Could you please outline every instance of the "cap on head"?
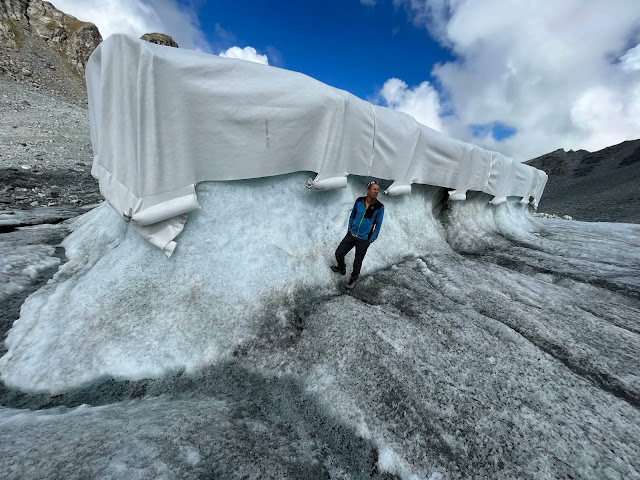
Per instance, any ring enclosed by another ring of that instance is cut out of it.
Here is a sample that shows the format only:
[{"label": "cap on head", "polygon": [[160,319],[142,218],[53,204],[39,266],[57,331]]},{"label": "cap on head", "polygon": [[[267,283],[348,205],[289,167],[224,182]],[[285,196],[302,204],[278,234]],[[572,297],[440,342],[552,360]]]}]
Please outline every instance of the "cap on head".
[{"label": "cap on head", "polygon": [[379,183],[376,181],[372,181],[367,184],[367,189],[369,189],[373,184],[374,186],[374,184],[379,186]]}]

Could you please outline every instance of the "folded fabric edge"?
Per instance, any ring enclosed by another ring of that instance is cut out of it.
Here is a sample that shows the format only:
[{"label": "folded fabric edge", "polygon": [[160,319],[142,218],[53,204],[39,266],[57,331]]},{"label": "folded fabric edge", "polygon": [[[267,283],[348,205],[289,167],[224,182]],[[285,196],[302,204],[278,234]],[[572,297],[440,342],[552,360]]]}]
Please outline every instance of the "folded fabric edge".
[{"label": "folded fabric edge", "polygon": [[195,192],[158,203],[146,208],[140,210],[132,215],[131,220],[137,224],[142,225],[151,225],[179,215],[185,214],[200,208]]},{"label": "folded fabric edge", "polygon": [[175,250],[178,244],[174,240],[183,230],[188,218],[186,214],[182,214],[150,225],[141,225],[131,222],[130,225],[139,235],[161,250],[167,257],[171,257]]}]

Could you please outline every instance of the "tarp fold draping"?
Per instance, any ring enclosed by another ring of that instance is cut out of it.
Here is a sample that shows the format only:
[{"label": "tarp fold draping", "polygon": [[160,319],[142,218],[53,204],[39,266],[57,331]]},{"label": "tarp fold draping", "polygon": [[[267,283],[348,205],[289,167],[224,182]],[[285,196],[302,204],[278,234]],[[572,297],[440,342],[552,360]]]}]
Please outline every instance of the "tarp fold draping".
[{"label": "tarp fold draping", "polygon": [[331,87],[303,74],[249,62],[152,44],[123,34],[115,34],[105,41],[91,54],[86,71],[94,163],[91,173],[98,178],[102,195],[144,237],[170,255],[175,247],[174,239],[184,227],[187,213],[199,208],[194,186],[199,182],[256,178],[311,170],[319,175],[307,186],[321,190],[346,186],[346,175],[352,174],[396,181],[391,193],[409,193],[411,182],[446,187],[463,193],[468,190],[483,191],[501,199],[507,196],[532,197],[536,206],[546,183],[546,175],[530,166],[518,164],[503,156],[451,138],[419,123],[409,115],[366,102],[345,91]]}]

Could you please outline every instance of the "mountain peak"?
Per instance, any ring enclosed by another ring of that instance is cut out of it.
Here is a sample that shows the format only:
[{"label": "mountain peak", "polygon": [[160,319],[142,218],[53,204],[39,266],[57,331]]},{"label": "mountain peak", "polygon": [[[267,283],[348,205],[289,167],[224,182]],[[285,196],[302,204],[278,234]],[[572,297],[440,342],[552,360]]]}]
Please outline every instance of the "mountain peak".
[{"label": "mountain peak", "polygon": [[84,72],[89,56],[103,39],[94,23],[82,21],[55,8],[51,3],[40,0],[3,0],[0,4],[0,76],[58,94],[75,103],[83,102],[86,97],[84,82]]},{"label": "mountain peak", "polygon": [[635,193],[640,183],[640,140],[630,140],[593,152],[581,149],[576,151],[559,149],[528,161],[526,163],[547,172],[549,179],[539,207],[542,212],[567,214],[579,220],[598,221],[615,221],[636,223],[640,221],[640,201]]}]

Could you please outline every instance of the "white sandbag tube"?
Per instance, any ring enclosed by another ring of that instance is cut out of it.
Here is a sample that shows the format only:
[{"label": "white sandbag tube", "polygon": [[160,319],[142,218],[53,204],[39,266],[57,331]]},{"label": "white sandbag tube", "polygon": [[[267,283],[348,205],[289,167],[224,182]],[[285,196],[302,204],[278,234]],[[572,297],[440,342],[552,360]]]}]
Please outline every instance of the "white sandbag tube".
[{"label": "white sandbag tube", "polygon": [[454,201],[462,201],[466,200],[466,191],[460,190],[453,190],[448,192],[449,194],[449,200]]},{"label": "white sandbag tube", "polygon": [[315,179],[308,179],[306,186],[309,189],[323,191],[338,189],[347,187],[347,178],[346,174],[340,175],[326,175],[318,174]]},{"label": "white sandbag tube", "polygon": [[385,195],[391,196],[406,195],[411,194],[411,183],[409,182],[396,181],[384,191]]}]

